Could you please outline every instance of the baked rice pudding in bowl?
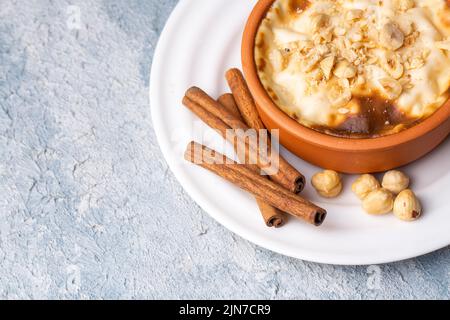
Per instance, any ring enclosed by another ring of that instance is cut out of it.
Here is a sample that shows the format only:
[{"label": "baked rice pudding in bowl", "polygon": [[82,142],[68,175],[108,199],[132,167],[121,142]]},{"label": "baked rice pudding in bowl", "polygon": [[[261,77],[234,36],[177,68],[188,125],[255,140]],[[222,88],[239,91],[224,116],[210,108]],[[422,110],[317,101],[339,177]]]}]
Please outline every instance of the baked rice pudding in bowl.
[{"label": "baked rice pudding in bowl", "polygon": [[260,0],[250,17],[244,34],[242,55],[244,71],[262,119],[270,129],[280,129],[281,143],[301,157],[317,165],[346,172],[362,172],[381,171],[412,162],[427,153],[444,140],[450,131],[449,113],[450,79],[450,4],[444,0],[319,0],[315,1],[297,0]]}]

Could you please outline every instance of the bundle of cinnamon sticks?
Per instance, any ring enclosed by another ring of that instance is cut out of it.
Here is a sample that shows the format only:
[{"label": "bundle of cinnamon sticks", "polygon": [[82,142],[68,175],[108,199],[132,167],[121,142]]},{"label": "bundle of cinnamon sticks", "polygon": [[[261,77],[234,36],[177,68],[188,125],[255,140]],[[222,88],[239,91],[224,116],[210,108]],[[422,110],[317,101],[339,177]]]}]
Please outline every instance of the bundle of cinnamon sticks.
[{"label": "bundle of cinnamon sticks", "polygon": [[[254,195],[266,225],[270,227],[280,227],[285,224],[287,217],[286,213],[318,226],[322,224],[326,216],[326,211],[298,195],[303,190],[305,183],[304,176],[271,148],[271,142],[268,138],[265,146],[261,141],[264,137],[259,133],[266,129],[258,114],[255,103],[242,74],[239,69],[231,69],[226,74],[226,78],[232,93],[223,95],[216,101],[201,89],[196,87],[188,88],[182,103],[195,114],[206,124],[230,142],[234,147],[239,159],[240,163],[235,162],[219,153],[195,142],[191,142],[188,146],[185,155],[185,159],[206,169],[218,175],[246,191]],[[248,135],[229,135],[230,130],[253,133],[257,143],[251,143]],[[269,170],[272,159],[277,159],[278,169],[274,173]],[[265,172],[270,175],[263,176],[260,172]]]}]

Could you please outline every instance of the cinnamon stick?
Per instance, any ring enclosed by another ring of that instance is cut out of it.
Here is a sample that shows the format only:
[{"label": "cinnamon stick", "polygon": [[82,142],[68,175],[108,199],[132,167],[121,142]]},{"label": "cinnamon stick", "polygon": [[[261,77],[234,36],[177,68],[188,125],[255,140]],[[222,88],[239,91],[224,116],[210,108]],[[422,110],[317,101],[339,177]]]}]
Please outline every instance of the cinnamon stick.
[{"label": "cinnamon stick", "polygon": [[226,109],[222,107],[220,103],[216,101],[201,89],[197,87],[192,87],[187,90],[185,96],[202,107],[215,116],[220,119],[225,123],[232,129],[238,129],[247,130],[250,128],[242,121],[237,118],[230,112]]},{"label": "cinnamon stick", "polygon": [[[255,197],[256,201],[266,225],[269,227],[273,227],[278,228],[284,225],[287,219],[286,214],[274,207],[267,203],[261,198]],[[234,98],[232,94],[227,93],[220,96],[218,100],[225,108],[239,119],[242,120],[240,112],[235,102]]]},{"label": "cinnamon stick", "polygon": [[225,156],[195,142],[191,142],[188,146],[185,155],[185,159],[206,169],[218,175],[253,195],[262,199],[267,203],[294,216],[317,226],[322,224],[326,216],[326,211],[297,195],[292,193],[275,183],[265,178],[252,170],[245,164],[238,164],[225,157]]},{"label": "cinnamon stick", "polygon": [[[250,152],[254,159],[258,159],[265,154],[269,155],[263,160],[269,160],[258,162],[258,164],[263,171],[265,169],[264,165],[267,165],[273,157],[278,157],[279,161],[279,170],[274,174],[270,175],[271,179],[292,192],[297,193],[301,192],[303,190],[305,182],[304,177],[284,159],[278,155],[272,154],[270,148],[263,153],[260,147],[258,142],[256,146],[252,146],[248,149],[255,149]],[[197,104],[218,118],[232,129],[240,129],[245,131],[250,129],[248,125],[234,116],[231,112],[221,106],[221,104],[213,99],[201,89],[197,87],[193,87],[187,90],[185,97]]]},{"label": "cinnamon stick", "polygon": [[218,98],[217,101],[222,104],[222,106],[226,108],[226,110],[233,114],[233,116],[234,116],[240,120],[243,121],[241,114],[235,101],[234,96],[230,93],[225,93]]},{"label": "cinnamon stick", "polygon": [[235,68],[234,68],[227,71],[225,75],[226,79],[231,90],[237,105],[243,118],[248,126],[258,130],[265,129],[265,127],[259,116],[252,96],[245,80],[240,70]]},{"label": "cinnamon stick", "polygon": [[182,102],[185,106],[207,125],[214,130],[233,145],[235,149],[237,154],[245,155],[245,159],[240,159],[240,161],[248,164],[255,172],[259,172],[260,168],[257,164],[250,164],[249,159],[257,159],[257,150],[250,147],[246,141],[239,140],[239,137],[227,134],[227,130],[230,130],[230,127],[225,124],[222,120],[212,114],[195,102],[185,96]]},{"label": "cinnamon stick", "polygon": [[[266,153],[260,152],[260,148],[259,143],[255,146],[240,135],[227,134],[227,130],[231,129],[224,121],[208,111],[200,105],[186,96],[183,99],[182,103],[195,114],[205,123],[233,145],[238,155],[243,155],[246,157],[239,160],[250,165],[257,171],[259,167],[263,171],[267,170],[266,166],[271,160],[269,156]],[[217,104],[220,109],[224,109],[221,104]],[[234,121],[241,121],[235,118]]]},{"label": "cinnamon stick", "polygon": [[[254,100],[242,73],[239,69],[234,68],[227,71],[225,76],[240,112],[245,122],[249,127],[259,131],[266,128],[259,116]],[[287,189],[293,190],[295,193],[299,193],[304,189],[305,183],[305,177],[282,157],[280,155],[279,160],[280,170],[283,174],[283,176],[278,178],[283,180],[279,183],[285,186],[291,186]]]}]

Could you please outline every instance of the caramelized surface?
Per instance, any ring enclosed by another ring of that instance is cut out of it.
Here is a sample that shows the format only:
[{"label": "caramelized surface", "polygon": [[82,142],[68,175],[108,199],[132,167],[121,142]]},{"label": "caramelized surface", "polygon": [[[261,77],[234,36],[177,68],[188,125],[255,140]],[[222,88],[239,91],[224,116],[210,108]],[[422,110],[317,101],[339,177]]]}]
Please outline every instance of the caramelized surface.
[{"label": "caramelized surface", "polygon": [[296,14],[304,10],[309,7],[310,3],[308,0],[289,0],[289,6],[288,6],[290,15],[291,14]]},{"label": "caramelized surface", "polygon": [[398,109],[391,101],[384,99],[378,95],[370,96],[354,96],[352,100],[360,106],[360,112],[347,118],[345,121],[335,128],[327,126],[311,126],[317,131],[340,137],[357,138],[372,138],[392,134],[413,126],[419,123],[421,120],[416,119],[409,117]]}]

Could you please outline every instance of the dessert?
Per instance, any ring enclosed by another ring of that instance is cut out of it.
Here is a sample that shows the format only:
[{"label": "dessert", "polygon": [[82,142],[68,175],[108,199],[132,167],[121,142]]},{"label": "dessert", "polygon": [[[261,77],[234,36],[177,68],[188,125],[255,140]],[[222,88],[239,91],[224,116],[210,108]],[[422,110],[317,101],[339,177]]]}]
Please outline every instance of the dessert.
[{"label": "dessert", "polygon": [[355,138],[369,138],[387,135],[404,130],[424,120],[441,107],[449,99],[450,75],[450,5],[445,0],[387,0],[383,1],[369,0],[319,0],[315,1],[297,0],[275,0],[260,25],[255,44],[255,60],[261,82],[273,101],[280,109],[305,126],[335,136]]}]

